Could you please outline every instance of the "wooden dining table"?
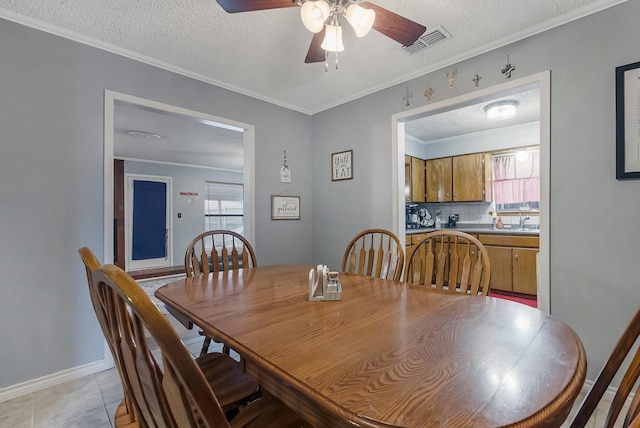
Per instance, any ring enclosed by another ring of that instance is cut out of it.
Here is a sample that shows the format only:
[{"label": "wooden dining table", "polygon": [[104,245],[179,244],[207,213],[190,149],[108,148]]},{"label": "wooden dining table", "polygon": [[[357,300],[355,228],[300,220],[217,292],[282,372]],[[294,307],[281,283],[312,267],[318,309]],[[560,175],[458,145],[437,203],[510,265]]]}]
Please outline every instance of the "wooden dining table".
[{"label": "wooden dining table", "polygon": [[343,296],[339,301],[309,301],[309,266],[285,265],[252,268],[184,279],[160,287],[154,294],[168,306],[192,321],[209,335],[224,342],[240,354],[248,372],[258,380],[264,389],[298,412],[315,427],[435,427],[560,426],[567,416],[583,384],[586,373],[586,359],[583,345],[574,331],[560,320],[535,308],[499,298],[463,295],[438,291],[423,286],[344,273],[338,274]]}]

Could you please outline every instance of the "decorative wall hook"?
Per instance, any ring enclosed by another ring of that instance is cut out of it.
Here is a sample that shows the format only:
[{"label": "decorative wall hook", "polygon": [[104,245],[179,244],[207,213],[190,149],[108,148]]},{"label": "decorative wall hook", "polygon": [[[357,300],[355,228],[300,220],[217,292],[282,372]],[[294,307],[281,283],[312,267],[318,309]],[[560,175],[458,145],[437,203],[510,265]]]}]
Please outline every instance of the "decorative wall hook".
[{"label": "decorative wall hook", "polygon": [[281,176],[281,182],[286,183],[290,183],[291,181],[291,170],[287,163],[286,151],[284,151],[284,162],[282,166],[281,167],[281,172],[280,170]]},{"label": "decorative wall hook", "polygon": [[479,85],[479,81],[483,78],[479,76],[478,73],[477,69],[476,68],[476,73],[474,78],[472,80],[477,88]]},{"label": "decorative wall hook", "polygon": [[445,78],[448,83],[450,89],[453,89],[454,85],[453,84],[456,79],[457,70],[451,70],[446,73],[446,78]]},{"label": "decorative wall hook", "polygon": [[515,70],[515,66],[511,65],[509,61],[509,55],[507,55],[507,63],[501,72],[507,79],[511,77],[512,72]]},{"label": "decorative wall hook", "polygon": [[431,97],[435,92],[435,90],[431,87],[430,86],[425,90],[424,95],[427,99],[429,101],[431,101]]},{"label": "decorative wall hook", "polygon": [[412,96],[414,95],[410,93],[409,88],[407,85],[406,90],[406,96],[402,98],[405,102],[405,106],[410,106],[410,98],[414,97]]}]

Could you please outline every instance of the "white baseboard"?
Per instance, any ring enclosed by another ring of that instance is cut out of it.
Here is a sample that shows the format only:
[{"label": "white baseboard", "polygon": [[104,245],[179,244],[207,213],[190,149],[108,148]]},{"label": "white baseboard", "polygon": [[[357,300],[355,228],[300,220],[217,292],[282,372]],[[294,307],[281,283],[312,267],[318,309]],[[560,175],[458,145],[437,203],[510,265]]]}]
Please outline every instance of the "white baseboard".
[{"label": "white baseboard", "polygon": [[113,366],[113,361],[108,361],[103,359],[83,365],[68,369],[55,373],[0,389],[0,402],[6,401],[26,395],[43,389],[61,384],[66,382],[109,369]]}]

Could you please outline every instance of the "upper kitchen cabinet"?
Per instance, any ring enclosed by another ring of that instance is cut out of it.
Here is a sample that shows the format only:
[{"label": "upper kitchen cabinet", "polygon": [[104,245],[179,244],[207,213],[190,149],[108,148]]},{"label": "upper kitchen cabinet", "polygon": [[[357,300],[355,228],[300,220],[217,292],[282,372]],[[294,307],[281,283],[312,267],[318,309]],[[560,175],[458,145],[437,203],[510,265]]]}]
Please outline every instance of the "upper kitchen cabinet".
[{"label": "upper kitchen cabinet", "polygon": [[406,155],[405,156],[405,202],[425,202],[425,161],[421,159]]},{"label": "upper kitchen cabinet", "polygon": [[431,159],[426,161],[426,202],[452,202],[452,157],[447,158]]},{"label": "upper kitchen cabinet", "polygon": [[453,202],[491,201],[491,154],[485,153],[475,153],[461,156],[454,156],[452,160],[453,174]]},{"label": "upper kitchen cabinet", "polygon": [[426,160],[426,202],[464,202],[491,201],[491,153],[475,153],[466,155]]}]

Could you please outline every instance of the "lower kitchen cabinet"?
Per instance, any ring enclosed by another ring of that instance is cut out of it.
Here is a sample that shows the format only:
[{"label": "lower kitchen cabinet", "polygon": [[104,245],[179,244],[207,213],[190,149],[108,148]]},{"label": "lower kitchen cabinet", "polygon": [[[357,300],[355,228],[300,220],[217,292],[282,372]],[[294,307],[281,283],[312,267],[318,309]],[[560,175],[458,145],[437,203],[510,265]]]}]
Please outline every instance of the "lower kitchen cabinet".
[{"label": "lower kitchen cabinet", "polygon": [[535,295],[537,294],[537,271],[536,267],[538,249],[517,248],[513,248],[513,292]]},{"label": "lower kitchen cabinet", "polygon": [[539,237],[488,235],[480,235],[479,240],[484,244],[489,256],[491,267],[491,273],[490,290],[505,291],[533,295],[537,295],[537,275],[536,260],[539,249]]},{"label": "lower kitchen cabinet", "polygon": [[513,277],[512,248],[504,247],[499,247],[485,246],[488,253],[491,267],[491,271],[490,290],[509,291],[513,291]]}]

